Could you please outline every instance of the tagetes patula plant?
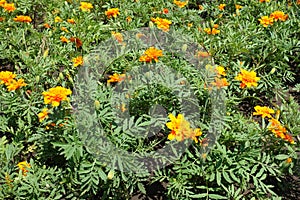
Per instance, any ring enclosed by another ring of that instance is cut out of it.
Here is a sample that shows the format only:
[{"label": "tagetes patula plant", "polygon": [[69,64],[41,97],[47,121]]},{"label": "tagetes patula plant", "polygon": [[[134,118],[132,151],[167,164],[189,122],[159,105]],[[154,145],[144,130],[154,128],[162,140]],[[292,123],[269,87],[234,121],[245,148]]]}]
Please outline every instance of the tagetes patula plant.
[{"label": "tagetes patula plant", "polygon": [[245,88],[257,87],[258,83],[257,83],[260,79],[260,78],[256,76],[256,72],[252,71],[248,71],[244,69],[240,69],[240,73],[234,78],[242,83],[240,83],[240,88],[244,89]]},{"label": "tagetes patula plant", "polygon": [[181,0],[177,1],[179,0],[174,0],[173,3],[175,4],[180,8],[181,8],[185,7],[188,3],[188,1],[179,1]]},{"label": "tagetes patula plant", "polygon": [[190,123],[186,120],[182,114],[178,114],[176,118],[173,114],[169,114],[168,118],[169,117],[171,121],[171,122],[166,123],[166,125],[171,131],[168,137],[169,140],[173,140],[175,139],[180,142],[186,139],[191,139],[198,143],[199,141],[197,137],[201,136],[202,134],[201,130],[199,128],[193,129],[190,127]]},{"label": "tagetes patula plant", "polygon": [[110,75],[108,81],[107,79],[107,83],[114,83],[123,81],[125,78],[125,74],[121,74],[115,73],[112,75]]},{"label": "tagetes patula plant", "polygon": [[155,17],[157,18],[151,18],[151,21],[155,23],[157,26],[157,28],[163,30],[164,32],[168,32],[170,28],[170,26],[172,23],[170,20],[161,18],[159,17]]},{"label": "tagetes patula plant", "polygon": [[28,169],[32,167],[31,166],[28,162],[24,161],[20,162],[17,164],[17,167],[20,168],[18,169],[22,171],[23,176],[27,176]]},{"label": "tagetes patula plant", "polygon": [[108,9],[106,12],[105,10],[105,14],[109,20],[112,16],[113,17],[116,18],[119,14],[120,16],[120,13],[119,8],[112,8]]},{"label": "tagetes patula plant", "polygon": [[156,62],[158,62],[158,58],[163,56],[163,51],[155,48],[156,47],[149,47],[151,48],[147,49],[144,53],[139,59],[140,62],[145,62],[150,63],[153,59]]},{"label": "tagetes patula plant", "polygon": [[59,106],[61,101],[69,101],[69,98],[67,96],[72,94],[72,91],[69,89],[60,86],[56,86],[58,87],[51,88],[47,91],[43,92],[42,94],[44,97],[44,104],[50,104],[54,107],[58,107]]},{"label": "tagetes patula plant", "polygon": [[79,8],[84,12],[90,12],[93,7],[94,6],[90,3],[86,2],[80,2],[80,7]]}]

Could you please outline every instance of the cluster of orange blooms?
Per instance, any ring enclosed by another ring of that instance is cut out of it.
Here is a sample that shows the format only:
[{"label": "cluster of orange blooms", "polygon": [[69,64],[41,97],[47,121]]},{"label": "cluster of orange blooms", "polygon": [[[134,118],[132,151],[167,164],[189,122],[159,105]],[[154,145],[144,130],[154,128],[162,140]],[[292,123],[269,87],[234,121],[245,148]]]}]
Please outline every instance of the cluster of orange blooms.
[{"label": "cluster of orange blooms", "polygon": [[174,0],[173,3],[175,4],[180,8],[181,8],[185,7],[188,3],[188,1],[182,1]]},{"label": "cluster of orange blooms", "polygon": [[155,18],[151,18],[151,21],[155,23],[157,26],[157,28],[163,30],[165,32],[169,31],[170,25],[173,23],[169,20],[157,17]]},{"label": "cluster of orange blooms", "polygon": [[163,55],[163,54],[162,50],[156,49],[155,47],[151,47],[144,52],[144,53],[139,59],[140,62],[147,62],[147,63],[152,62],[153,59],[156,62],[158,62],[158,57],[164,56]]},{"label": "cluster of orange blooms", "polygon": [[216,29],[220,26],[218,24],[214,24],[212,28],[204,28],[204,30],[203,31],[207,33],[209,35],[215,35],[220,33],[220,30]]},{"label": "cluster of orange blooms", "polygon": [[279,117],[279,112],[280,114],[279,110],[276,115],[277,115],[275,119],[272,115],[273,114],[276,112],[274,110],[268,107],[264,106],[256,106],[254,107],[255,111],[253,114],[254,115],[259,115],[263,118],[269,118],[268,122],[269,120],[268,130],[272,132],[275,136],[280,138],[292,144],[296,143],[295,142],[292,136],[288,133],[287,132],[286,128],[282,125],[281,124],[278,119]]},{"label": "cluster of orange blooms", "polygon": [[[206,69],[210,72],[212,72],[216,74],[215,81],[211,83],[210,84],[208,88],[210,91],[214,85],[216,87],[219,89],[224,87],[229,86],[229,82],[228,84],[226,77],[225,79],[226,73],[224,67],[220,66],[213,67],[212,65],[206,65]],[[206,84],[205,87],[206,89]]]},{"label": "cluster of orange blooms", "polygon": [[15,80],[16,74],[13,73],[9,71],[1,71],[0,74],[0,85],[4,84],[7,88],[8,91],[14,91],[22,87],[27,85],[22,78],[17,80]]},{"label": "cluster of orange blooms", "polygon": [[263,27],[268,27],[270,24],[270,26],[274,24],[273,23],[278,21],[278,20],[282,21],[286,21],[288,19],[288,15],[281,11],[276,11],[272,13],[271,12],[270,16],[263,16],[259,19],[258,19],[261,25],[265,26]]},{"label": "cluster of orange blooms", "polygon": [[186,120],[182,114],[178,114],[176,118],[173,114],[169,114],[169,119],[170,117],[171,122],[166,123],[166,125],[171,131],[168,137],[169,140],[173,140],[175,139],[178,141],[182,141],[186,139],[191,139],[198,143],[199,141],[197,137],[201,136],[202,134],[200,128],[193,129],[190,127],[190,123]]}]

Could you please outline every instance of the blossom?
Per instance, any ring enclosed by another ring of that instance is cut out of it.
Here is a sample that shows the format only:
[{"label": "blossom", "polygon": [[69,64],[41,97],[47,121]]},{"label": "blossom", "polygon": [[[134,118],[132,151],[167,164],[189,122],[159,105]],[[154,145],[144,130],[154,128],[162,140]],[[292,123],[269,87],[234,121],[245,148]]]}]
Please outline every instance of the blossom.
[{"label": "blossom", "polygon": [[241,71],[235,78],[236,80],[241,81],[240,87],[243,88],[247,87],[249,88],[253,86],[254,87],[255,87],[259,84],[256,83],[260,80],[260,78],[256,76],[256,72],[252,71],[248,71],[244,69],[241,69]]},{"label": "blossom", "polygon": [[123,35],[120,33],[113,31],[112,34],[115,39],[120,43],[124,42],[123,41]]},{"label": "blossom", "polygon": [[173,23],[169,20],[165,19],[157,17],[158,18],[151,18],[151,22],[152,21],[156,24],[158,28],[166,32],[169,31],[169,26]]},{"label": "blossom", "polygon": [[61,42],[66,43],[70,42],[69,41],[66,37],[62,36],[60,36],[60,38]]},{"label": "blossom", "polygon": [[61,27],[61,30],[67,32],[69,32],[66,27]]},{"label": "blossom", "polygon": [[168,14],[169,12],[170,11],[166,8],[164,8],[163,11],[164,14]]},{"label": "blossom", "polygon": [[220,78],[216,77],[215,80],[215,82],[212,82],[211,85],[215,86],[219,89],[223,87],[229,86],[229,83],[228,83],[226,78]]},{"label": "blossom", "polygon": [[54,20],[56,23],[64,21],[58,16],[57,17],[56,16]]},{"label": "blossom", "polygon": [[28,23],[32,21],[32,20],[30,16],[26,16],[20,15],[18,17],[17,15],[14,19],[14,21],[19,22],[23,22]]},{"label": "blossom", "polygon": [[105,11],[105,15],[108,17],[109,20],[113,15],[114,18],[118,17],[116,16],[120,14],[120,13],[118,8],[110,8],[112,9],[107,9],[109,10]]},{"label": "blossom", "polygon": [[72,59],[73,65],[74,66],[76,67],[80,65],[81,67],[83,64],[83,57],[81,56],[77,56],[79,57],[76,57]]},{"label": "blossom", "polygon": [[236,10],[238,10],[242,8],[243,6],[236,4],[235,6]]},{"label": "blossom", "polygon": [[270,2],[270,0],[259,0],[260,2],[261,3],[266,2]]},{"label": "blossom", "polygon": [[94,6],[90,3],[86,2],[80,2],[80,9],[85,12],[90,12],[90,9],[94,8],[92,7]]},{"label": "blossom", "polygon": [[296,143],[295,142],[293,138],[289,133],[288,135],[286,128],[283,126],[281,124],[277,119],[272,118],[270,119],[269,120],[268,130],[269,130],[273,133],[274,133],[275,136],[280,138],[291,143],[292,144]]},{"label": "blossom", "polygon": [[71,19],[67,19],[67,22],[71,24],[75,24],[76,23],[74,19],[72,17]]},{"label": "blossom", "polygon": [[260,23],[261,24],[265,27],[268,27],[269,25],[273,25],[274,19],[272,17],[266,16],[262,16],[260,20],[259,18],[258,20]]},{"label": "blossom", "polygon": [[71,42],[75,42],[77,48],[78,48],[82,46],[82,42],[79,38],[75,37],[71,37],[70,40]]},{"label": "blossom", "polygon": [[4,17],[0,17],[0,22],[4,21],[6,19]]},{"label": "blossom", "polygon": [[47,23],[46,23],[42,25],[46,28],[51,28],[51,26]]},{"label": "blossom", "polygon": [[121,74],[115,73],[114,74],[109,76],[109,80],[106,81],[109,83],[120,82],[124,80],[125,78],[125,74]]},{"label": "blossom", "polygon": [[210,34],[215,35],[221,33],[219,32],[221,31],[215,28],[210,29],[212,28],[204,28],[204,33],[205,31],[208,35],[212,35]]},{"label": "blossom", "polygon": [[20,79],[16,81],[17,80],[12,79],[7,85],[8,92],[9,91],[13,91],[19,89],[19,88],[27,85],[24,81],[24,79]]},{"label": "blossom", "polygon": [[63,87],[59,86],[56,87],[52,88],[51,88],[47,91],[46,91],[41,94],[44,96],[44,104],[52,104],[53,107],[55,107],[59,106],[61,101],[70,100],[67,97],[67,96],[72,94],[72,91]]},{"label": "blossom", "polygon": [[38,113],[39,122],[41,122],[46,118],[48,118],[48,113],[49,115],[48,108],[45,108],[41,111],[43,112]]},{"label": "blossom", "polygon": [[216,70],[217,76],[222,76],[220,75],[225,76],[226,76],[226,73],[224,67],[220,66],[217,66],[215,70]]},{"label": "blossom", "polygon": [[1,71],[0,74],[0,84],[5,84],[5,85],[10,83],[16,76],[17,75],[9,71]]},{"label": "blossom", "polygon": [[288,19],[288,15],[287,14],[283,14],[285,13],[281,11],[276,11],[270,14],[270,18],[272,18],[276,21],[280,20],[281,21],[286,21]]},{"label": "blossom", "polygon": [[31,166],[30,164],[25,161],[21,161],[23,162],[19,162],[17,165],[19,169],[20,170],[21,170],[23,175],[26,176],[27,174],[26,173],[28,172],[28,168],[32,167]]},{"label": "blossom", "polygon": [[0,0],[0,5],[2,8],[4,4],[7,3],[6,0]]},{"label": "blossom", "polygon": [[263,117],[261,118],[269,117],[267,118],[272,118],[271,114],[274,114],[275,112],[274,110],[268,107],[264,106],[263,107],[261,106],[255,106],[254,108],[256,112],[253,112],[253,115],[260,115]]},{"label": "blossom", "polygon": [[227,4],[220,4],[218,7],[220,11],[223,11],[226,5]]},{"label": "blossom", "polygon": [[14,12],[12,11],[16,10],[14,3],[3,3],[5,4],[1,6],[8,12]]},{"label": "blossom", "polygon": [[184,2],[176,0],[174,0],[173,3],[175,4],[180,8],[181,8],[185,7],[188,3],[188,1],[184,1]]},{"label": "blossom", "polygon": [[199,7],[199,10],[204,10],[204,7],[201,5],[197,6]]},{"label": "blossom", "polygon": [[196,55],[198,58],[202,57],[206,57],[210,56],[209,52],[203,51],[198,51]]},{"label": "blossom", "polygon": [[143,55],[139,58],[139,61],[144,62],[151,62],[153,60],[156,62],[158,62],[158,57],[164,56],[163,55],[162,50],[156,49],[155,47],[151,47],[145,51]]}]

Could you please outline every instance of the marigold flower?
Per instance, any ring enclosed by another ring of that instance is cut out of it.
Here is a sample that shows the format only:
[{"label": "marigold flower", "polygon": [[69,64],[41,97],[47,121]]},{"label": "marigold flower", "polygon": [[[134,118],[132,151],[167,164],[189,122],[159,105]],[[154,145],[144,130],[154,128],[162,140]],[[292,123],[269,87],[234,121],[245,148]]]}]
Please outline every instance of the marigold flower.
[{"label": "marigold flower", "polygon": [[223,11],[226,5],[227,4],[220,4],[218,7],[220,11]]},{"label": "marigold flower", "polygon": [[75,37],[71,37],[70,40],[71,42],[75,42],[77,48],[78,48],[82,46],[82,42],[79,38]]},{"label": "marigold flower", "polygon": [[170,20],[165,19],[157,17],[158,18],[151,18],[151,22],[152,21],[156,24],[158,28],[166,32],[169,31],[169,28],[172,23]]},{"label": "marigold flower", "polygon": [[41,111],[43,112],[38,113],[39,122],[41,122],[45,119],[49,117],[48,114],[49,114],[48,109],[49,108],[45,108]]},{"label": "marigold flower", "polygon": [[272,118],[271,114],[274,114],[275,112],[274,110],[268,107],[264,106],[263,107],[261,106],[255,106],[254,108],[256,112],[253,112],[253,115],[260,115],[263,117],[261,118],[269,117],[267,118]]},{"label": "marigold flower", "polygon": [[70,42],[69,41],[66,37],[62,36],[60,36],[60,38],[61,42],[66,43]]},{"label": "marigold flower", "polygon": [[199,51],[197,52],[197,56],[198,58],[202,57],[206,57],[210,56],[209,52],[203,51]]},{"label": "marigold flower", "polygon": [[74,19],[70,18],[72,19],[67,19],[67,22],[71,24],[75,24],[76,23]]},{"label": "marigold flower", "polygon": [[300,5],[300,0],[297,0],[297,5]]},{"label": "marigold flower", "polygon": [[120,43],[124,42],[123,41],[123,35],[120,33],[113,31],[112,34],[115,39]]},{"label": "marigold flower", "polygon": [[30,164],[25,161],[21,161],[23,162],[19,162],[17,165],[19,169],[20,170],[21,170],[23,175],[26,176],[28,171],[28,167],[29,168],[32,166]]},{"label": "marigold flower", "polygon": [[226,78],[220,78],[216,77],[215,80],[215,82],[212,82],[211,85],[215,86],[219,89],[223,87],[229,86],[229,83],[228,83]]},{"label": "marigold flower", "polygon": [[260,21],[260,25],[261,23],[264,27],[268,27],[269,25],[273,25],[274,19],[272,17],[266,16],[262,16],[260,20],[259,18],[258,21]]},{"label": "marigold flower", "polygon": [[81,56],[77,56],[79,57],[76,57],[72,59],[73,65],[74,66],[76,67],[80,65],[81,67],[83,64],[83,57]]},{"label": "marigold flower", "polygon": [[61,27],[61,31],[68,32],[69,32],[66,27]]},{"label": "marigold flower", "polygon": [[80,2],[80,9],[85,12],[90,12],[90,11],[93,7],[94,6],[90,3],[86,2]]},{"label": "marigold flower", "polygon": [[105,14],[109,20],[112,16],[113,17],[115,18],[119,15],[120,15],[119,9],[117,8],[110,8],[112,9],[107,9],[109,10],[105,11]]},{"label": "marigold flower", "polygon": [[199,10],[204,10],[204,7],[201,5],[197,6],[199,7]]},{"label": "marigold flower", "polygon": [[17,80],[12,79],[7,85],[8,92],[9,91],[13,91],[19,89],[19,88],[27,85],[24,81],[24,79],[20,79],[16,81]]},{"label": "marigold flower", "polygon": [[210,34],[215,35],[221,33],[219,32],[221,31],[215,28],[210,29],[212,28],[204,28],[204,33],[205,31],[208,35],[212,35]]},{"label": "marigold flower", "polygon": [[285,13],[281,11],[276,11],[270,14],[270,18],[272,18],[276,21],[280,20],[281,21],[286,21],[288,19],[288,15],[287,14],[283,14]]},{"label": "marigold flower", "polygon": [[0,0],[0,5],[2,8],[4,4],[7,3],[6,0]]},{"label": "marigold flower", "polygon": [[163,55],[163,54],[162,50],[156,49],[155,47],[151,47],[145,51],[143,55],[139,58],[139,61],[144,62],[151,62],[153,60],[156,62],[158,62],[158,57],[164,56]]},{"label": "marigold flower", "polygon": [[243,6],[236,4],[235,6],[236,10],[238,10],[242,8]]},{"label": "marigold flower", "polygon": [[164,14],[168,14],[169,12],[170,11],[166,8],[164,8],[163,11]]},{"label": "marigold flower", "polygon": [[286,163],[291,163],[292,161],[292,157],[291,159],[290,157],[286,159]]},{"label": "marigold flower", "polygon": [[184,1],[184,2],[176,0],[174,0],[173,3],[175,4],[180,8],[181,8],[185,7],[188,3],[188,1]]},{"label": "marigold flower", "polygon": [[4,21],[6,19],[4,17],[0,17],[0,22]]},{"label": "marigold flower", "polygon": [[241,81],[240,87],[243,88],[247,87],[249,88],[253,86],[253,87],[257,87],[258,83],[257,83],[260,79],[260,78],[256,76],[256,72],[252,71],[248,71],[243,69],[241,69],[241,71],[235,78],[236,80]]},{"label": "marigold flower", "polygon": [[112,75],[110,75],[108,81],[107,79],[107,83],[111,83],[120,82],[124,80],[125,78],[125,74],[121,74],[115,73]]},{"label": "marigold flower", "polygon": [[57,17],[56,16],[54,20],[56,23],[64,21],[58,16]]},{"label": "marigold flower", "polygon": [[16,10],[14,3],[6,3],[3,5],[1,6],[6,10],[4,11],[10,12],[14,12],[12,11]]},{"label": "marigold flower", "polygon": [[217,76],[222,76],[220,75],[225,76],[226,76],[226,73],[224,67],[220,66],[217,66],[216,69]]},{"label": "marigold flower", "polygon": [[270,119],[269,120],[268,130],[269,130],[273,133],[274,133],[275,136],[280,138],[286,141],[291,143],[292,144],[296,143],[295,142],[293,138],[289,133],[288,135],[286,128],[283,126],[281,124],[277,119],[272,118]]},{"label": "marigold flower", "polygon": [[16,74],[13,73],[9,71],[1,71],[0,74],[0,85],[3,84],[7,85],[8,84],[16,77]]},{"label": "marigold flower", "polygon": [[260,2],[261,3],[266,2],[270,2],[270,0],[259,0]]},{"label": "marigold flower", "polygon": [[49,29],[50,28],[52,27],[47,23],[46,23],[42,25],[44,26],[44,27]]},{"label": "marigold flower", "polygon": [[72,91],[63,87],[59,86],[56,87],[52,88],[51,88],[47,91],[46,91],[41,94],[44,96],[44,104],[52,104],[53,107],[55,107],[59,106],[61,101],[70,100],[67,97],[67,96],[72,94]]},{"label": "marigold flower", "polygon": [[127,23],[130,23],[132,20],[133,19],[129,16],[127,16],[126,19]]},{"label": "marigold flower", "polygon": [[32,20],[30,16],[26,16],[21,15],[17,16],[13,19],[15,20],[13,21],[20,22],[30,23]]}]

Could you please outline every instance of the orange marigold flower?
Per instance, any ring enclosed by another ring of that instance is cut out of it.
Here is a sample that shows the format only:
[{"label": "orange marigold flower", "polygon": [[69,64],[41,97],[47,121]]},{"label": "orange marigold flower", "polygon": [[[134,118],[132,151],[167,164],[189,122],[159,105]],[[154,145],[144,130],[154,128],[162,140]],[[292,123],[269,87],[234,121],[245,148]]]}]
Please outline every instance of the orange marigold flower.
[{"label": "orange marigold flower", "polygon": [[10,12],[14,12],[12,11],[16,10],[14,3],[6,3],[3,5],[1,6],[6,10],[4,11]]},{"label": "orange marigold flower", "polygon": [[229,83],[228,83],[226,78],[220,78],[216,77],[215,80],[215,82],[212,82],[211,85],[215,86],[219,89],[223,87],[229,86]]},{"label": "orange marigold flower", "polygon": [[16,81],[17,80],[12,79],[7,85],[8,92],[9,91],[13,91],[19,89],[19,88],[27,85],[24,81],[24,79],[20,79]]},{"label": "orange marigold flower", "polygon": [[76,23],[74,19],[70,18],[72,19],[67,19],[68,24],[69,23],[74,24]]},{"label": "orange marigold flower", "polygon": [[62,36],[60,36],[60,38],[61,42],[66,43],[70,42],[69,41],[66,37]]},{"label": "orange marigold flower", "polygon": [[242,8],[243,6],[236,4],[235,6],[236,10],[238,10]]},{"label": "orange marigold flower", "polygon": [[105,14],[108,18],[109,19],[112,17],[116,18],[119,14],[120,15],[119,9],[117,8],[110,8],[112,9],[107,9],[109,10],[105,11]]},{"label": "orange marigold flower", "polygon": [[120,43],[124,42],[123,41],[123,35],[120,33],[113,31],[112,34],[115,39]]},{"label": "orange marigold flower", "polygon": [[288,19],[288,15],[281,11],[276,11],[270,14],[270,18],[272,18],[276,21],[280,20],[281,21],[286,21]]},{"label": "orange marigold flower", "polygon": [[259,18],[258,20],[260,23],[261,24],[265,27],[268,27],[269,25],[273,25],[274,19],[272,17],[266,16],[262,16],[260,20]]},{"label": "orange marigold flower", "polygon": [[168,14],[169,12],[170,11],[166,8],[164,8],[163,11],[164,14]]},{"label": "orange marigold flower", "polygon": [[247,87],[249,88],[253,86],[253,87],[257,87],[258,83],[257,83],[260,79],[260,78],[256,76],[256,72],[252,71],[248,71],[243,69],[241,69],[241,71],[235,78],[236,80],[241,81],[240,87],[243,88]]},{"label": "orange marigold flower", "polygon": [[66,27],[61,27],[61,30],[65,32],[69,32]]},{"label": "orange marigold flower", "polygon": [[70,40],[71,42],[75,42],[77,48],[78,48],[82,46],[82,42],[79,38],[75,37],[71,37]]},{"label": "orange marigold flower", "polygon": [[261,118],[269,117],[267,118],[272,118],[271,114],[274,114],[275,112],[274,110],[268,107],[264,106],[263,107],[261,106],[255,106],[254,108],[256,112],[253,112],[253,115],[260,115],[263,117]]},{"label": "orange marigold flower", "polygon": [[266,2],[270,2],[270,0],[259,0],[260,2],[261,3]]},{"label": "orange marigold flower", "polygon": [[56,23],[64,21],[58,16],[57,17],[56,16],[54,20]]},{"label": "orange marigold flower", "polygon": [[227,4],[220,4],[218,7],[220,11],[223,11],[226,5]]},{"label": "orange marigold flower", "polygon": [[14,19],[14,21],[19,22],[23,22],[28,23],[32,21],[32,20],[30,16],[26,16],[20,15],[18,17],[17,15]]},{"label": "orange marigold flower", "polygon": [[286,133],[285,136],[284,140],[292,144],[295,144],[295,142],[293,138],[290,134]]},{"label": "orange marigold flower", "polygon": [[0,22],[4,21],[6,19],[4,17],[0,17]]},{"label": "orange marigold flower", "polygon": [[43,26],[46,28],[48,28],[48,29],[52,27],[47,23],[46,22]]},{"label": "orange marigold flower", "polygon": [[110,75],[108,80],[106,81],[109,83],[121,82],[122,81],[125,79],[125,74],[121,74],[115,73],[112,75]]},{"label": "orange marigold flower", "polygon": [[221,33],[219,32],[221,31],[215,28],[210,29],[212,28],[204,28],[204,33],[205,31],[208,35],[212,35],[210,34],[215,35]]},{"label": "orange marigold flower", "polygon": [[151,62],[153,60],[156,62],[158,62],[158,57],[164,56],[163,55],[163,54],[162,50],[156,49],[155,47],[151,47],[145,51],[143,55],[139,58],[139,61],[144,62]]},{"label": "orange marigold flower", "polygon": [[297,5],[300,5],[300,0],[297,0]]},{"label": "orange marigold flower", "polygon": [[4,4],[7,3],[6,0],[0,0],[0,5],[2,8]]},{"label": "orange marigold flower", "polygon": [[83,64],[83,57],[82,56],[78,56],[78,57],[72,59],[73,65],[73,66],[77,67],[78,66],[82,66]]},{"label": "orange marigold flower", "polygon": [[53,107],[55,107],[59,106],[61,101],[70,100],[67,97],[67,96],[72,94],[72,91],[63,87],[59,86],[56,87],[52,88],[51,88],[47,91],[46,91],[41,94],[44,96],[44,104],[52,104]]},{"label": "orange marigold flower", "polygon": [[49,108],[45,108],[41,111],[43,112],[38,113],[39,122],[41,122],[45,119],[49,117],[48,114],[49,114],[48,109]]},{"label": "orange marigold flower", "polygon": [[202,57],[206,57],[210,56],[209,52],[203,51],[199,51],[197,52],[197,56],[198,58]]},{"label": "orange marigold flower", "polygon": [[291,163],[292,161],[292,157],[291,159],[290,157],[286,159],[286,163]]},{"label": "orange marigold flower", "polygon": [[3,84],[7,85],[8,84],[16,77],[16,74],[13,73],[9,71],[1,71],[0,74],[0,85]]},{"label": "orange marigold flower", "polygon": [[184,1],[184,2],[176,0],[174,0],[173,3],[175,4],[180,8],[181,8],[185,7],[188,3],[188,1]]},{"label": "orange marigold flower", "polygon": [[80,2],[80,9],[85,12],[90,12],[90,11],[93,7],[94,6],[90,3],[86,2]]},{"label": "orange marigold flower", "polygon": [[19,169],[20,170],[21,170],[23,175],[26,176],[28,171],[28,167],[29,168],[32,166],[30,164],[25,161],[21,161],[23,162],[19,162],[17,165]]},{"label": "orange marigold flower", "polygon": [[158,28],[166,32],[169,31],[169,28],[172,23],[170,20],[165,19],[157,17],[158,18],[151,18],[151,22],[152,21],[156,24]]},{"label": "orange marigold flower", "polygon": [[130,23],[132,20],[133,19],[129,16],[127,16],[126,19],[127,23]]}]

